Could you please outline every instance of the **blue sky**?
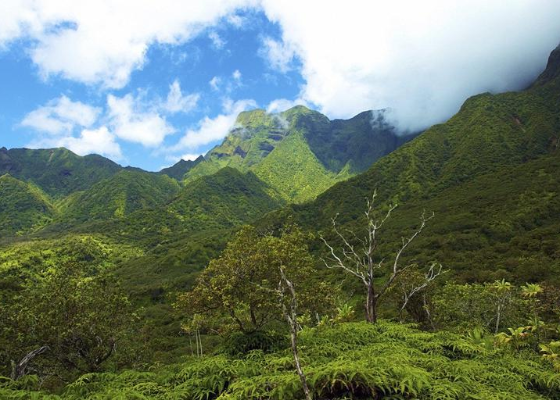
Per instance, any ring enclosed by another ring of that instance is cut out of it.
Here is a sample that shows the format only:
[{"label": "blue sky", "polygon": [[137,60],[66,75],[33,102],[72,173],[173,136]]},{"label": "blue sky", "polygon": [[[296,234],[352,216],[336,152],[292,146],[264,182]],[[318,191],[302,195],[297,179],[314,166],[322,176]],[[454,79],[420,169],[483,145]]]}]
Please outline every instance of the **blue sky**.
[{"label": "blue sky", "polygon": [[[165,119],[174,131],[165,137],[158,148],[147,148],[140,143],[119,141],[122,157],[106,154],[123,164],[129,164],[151,170],[158,170],[177,161],[183,154],[195,156],[204,153],[220,141],[219,139],[190,148],[173,151],[161,150],[174,146],[186,130],[199,128],[199,122],[206,117],[212,118],[227,112],[225,104],[246,99],[248,104],[237,109],[266,108],[276,98],[296,99],[304,81],[296,68],[286,72],[280,72],[271,67],[262,49],[264,38],[280,39],[280,29],[278,25],[269,21],[262,12],[245,11],[235,14],[244,20],[243,26],[235,26],[224,17],[214,27],[206,29],[190,42],[179,45],[154,45],[147,50],[145,64],[132,72],[128,83],[122,88],[109,90],[57,76],[49,77],[46,81],[26,54],[25,48],[13,46],[0,54],[0,119],[1,145],[10,148],[51,143],[49,135],[41,135],[41,127],[22,124],[29,112],[46,105],[52,100],[65,96],[72,101],[83,103],[104,110],[107,106],[107,96],[112,95],[119,99],[132,94],[135,103],[144,104],[139,108],[150,108],[151,103],[165,100],[174,84],[178,85],[183,97],[196,96],[196,104],[183,110],[166,114]],[[91,126],[101,126],[101,121]]]},{"label": "blue sky", "polygon": [[335,118],[347,118],[367,109],[390,108],[392,121],[401,131],[416,131],[445,120],[454,114],[467,97],[484,91],[499,92],[523,88],[543,70],[549,52],[560,43],[560,2],[553,0],[470,1],[396,0],[391,2],[364,0],[305,2],[293,0],[117,0],[3,0],[0,4],[0,146],[45,148],[64,146],[79,154],[99,153],[123,164],[156,171],[183,158],[191,159],[220,143],[234,124],[238,112],[259,107],[275,113],[301,103]]}]

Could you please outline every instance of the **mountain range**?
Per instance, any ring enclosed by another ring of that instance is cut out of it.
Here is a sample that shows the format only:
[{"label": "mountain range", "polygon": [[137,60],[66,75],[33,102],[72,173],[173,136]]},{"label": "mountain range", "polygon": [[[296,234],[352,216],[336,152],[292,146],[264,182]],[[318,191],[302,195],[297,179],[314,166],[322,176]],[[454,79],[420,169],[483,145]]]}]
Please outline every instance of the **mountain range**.
[{"label": "mountain range", "polygon": [[[290,219],[310,231],[332,238],[330,219],[337,215],[344,229],[360,229],[366,200],[376,189],[381,210],[392,203],[400,205],[388,227],[381,251],[388,254],[400,237],[408,233],[423,210],[436,214],[421,237],[411,248],[407,260],[424,263],[436,260],[455,272],[453,277],[465,281],[493,280],[505,278],[522,281],[557,280],[560,275],[560,245],[556,239],[560,226],[559,176],[560,102],[560,47],[552,52],[546,69],[526,91],[497,94],[485,93],[469,98],[450,120],[413,135],[401,135],[387,120],[385,111],[366,111],[348,120],[330,120],[325,116],[300,105],[277,115],[258,110],[241,113],[223,143],[195,161],[182,161],[157,173],[122,167],[98,155],[80,157],[65,149],[0,149],[0,234],[2,251],[32,241],[37,247],[54,239],[91,235],[101,242],[136,249],[120,260],[116,270],[130,290],[144,300],[147,293],[159,293],[190,285],[194,275],[222,250],[228,238],[240,225],[252,223],[264,230],[276,229]],[[310,243],[316,253],[322,252],[319,241]]]},{"label": "mountain range", "polygon": [[[75,228],[80,224],[121,219],[138,210],[153,210],[150,215],[162,213],[171,218],[157,217],[176,225],[186,220],[196,220],[200,212],[205,213],[207,203],[195,205],[189,204],[200,197],[195,193],[204,193],[209,198],[226,198],[232,203],[256,204],[248,208],[253,219],[260,216],[260,190],[266,193],[268,204],[277,207],[288,202],[302,202],[311,200],[335,183],[363,171],[376,160],[409,140],[413,136],[399,136],[391,125],[385,121],[383,111],[361,113],[352,119],[331,121],[320,113],[299,106],[278,114],[268,114],[263,109],[240,113],[234,127],[220,146],[215,147],[205,156],[193,161],[182,161],[157,173],[151,173],[130,167],[124,168],[108,159],[95,155],[81,157],[64,148],[39,150],[0,148],[0,176],[8,176],[21,182],[21,187],[32,185],[46,206],[42,208],[30,204],[29,209],[20,202],[17,207],[33,216],[20,221],[17,227],[4,229],[0,236],[38,231],[51,223],[58,227]],[[215,220],[248,222],[249,218],[238,215],[237,210],[227,215],[221,213],[213,214]],[[216,181],[226,181],[229,176],[239,187],[232,185],[220,186]],[[270,206],[261,211],[270,211]]]}]

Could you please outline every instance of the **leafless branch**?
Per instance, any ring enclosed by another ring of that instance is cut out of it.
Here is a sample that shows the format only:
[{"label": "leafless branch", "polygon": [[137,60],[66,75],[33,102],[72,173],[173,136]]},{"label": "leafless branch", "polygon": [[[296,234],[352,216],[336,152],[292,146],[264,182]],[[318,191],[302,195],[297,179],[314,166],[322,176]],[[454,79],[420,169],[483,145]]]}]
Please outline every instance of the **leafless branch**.
[{"label": "leafless branch", "polygon": [[410,300],[413,296],[424,289],[433,281],[440,275],[448,271],[444,271],[441,264],[432,263],[425,275],[424,279],[421,284],[416,285],[412,284],[409,288],[403,287],[403,303],[400,309],[401,314],[404,311]]}]

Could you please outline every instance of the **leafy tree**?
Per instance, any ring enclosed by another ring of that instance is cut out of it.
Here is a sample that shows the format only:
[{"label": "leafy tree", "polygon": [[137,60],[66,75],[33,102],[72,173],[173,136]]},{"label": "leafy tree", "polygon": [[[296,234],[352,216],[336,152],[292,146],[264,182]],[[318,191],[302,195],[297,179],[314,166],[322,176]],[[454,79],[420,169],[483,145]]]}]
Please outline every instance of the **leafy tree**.
[{"label": "leafy tree", "polygon": [[[46,376],[56,376],[65,381],[78,373],[96,372],[102,369],[107,360],[116,354],[118,346],[122,344],[133,326],[134,315],[131,311],[129,301],[111,275],[103,271],[85,269],[75,263],[64,263],[55,268],[50,268],[24,285],[24,289],[14,297],[3,313],[5,323],[0,332],[4,342],[11,344],[7,352],[11,360],[23,360],[17,363],[12,361],[13,367],[12,373],[15,379],[31,372]],[[119,349],[121,357],[126,354],[125,349]]]},{"label": "leafy tree", "polygon": [[440,328],[449,329],[469,330],[473,327],[480,327],[497,334],[505,326],[521,326],[532,316],[528,304],[528,300],[524,299],[522,288],[513,285],[505,281],[497,281],[492,283],[478,284],[467,284],[463,285],[448,283],[433,296],[435,319]]},{"label": "leafy tree", "polygon": [[261,235],[252,227],[247,226],[242,228],[220,256],[210,262],[208,267],[201,273],[193,290],[179,296],[176,305],[179,310],[186,310],[189,315],[200,314],[221,322],[221,330],[230,325],[244,333],[252,333],[263,329],[271,321],[281,319],[282,313],[278,298],[273,293],[281,280],[280,267],[285,268],[286,273],[298,286],[298,292],[300,309],[308,312],[319,313],[326,311],[331,304],[332,292],[325,283],[314,282],[314,263],[305,243],[310,238],[295,226],[283,231],[279,238],[269,234]]}]

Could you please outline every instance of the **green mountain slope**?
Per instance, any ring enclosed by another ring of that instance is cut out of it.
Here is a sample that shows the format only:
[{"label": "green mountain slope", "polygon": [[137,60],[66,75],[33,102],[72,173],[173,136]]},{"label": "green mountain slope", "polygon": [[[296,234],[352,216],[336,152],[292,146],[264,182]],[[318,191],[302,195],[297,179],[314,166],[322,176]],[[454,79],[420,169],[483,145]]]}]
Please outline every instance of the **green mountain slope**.
[{"label": "green mountain slope", "polygon": [[26,233],[39,228],[51,221],[55,214],[55,210],[45,194],[35,187],[5,174],[0,177],[0,237]]},{"label": "green mountain slope", "polygon": [[64,214],[63,220],[77,223],[87,221],[102,219],[121,218],[137,210],[147,208],[154,208],[162,205],[178,193],[180,188],[177,182],[165,175],[157,175],[141,171],[123,170],[114,175],[95,184],[86,191],[75,193],[65,200],[61,209]]},{"label": "green mountain slope", "polygon": [[411,138],[397,136],[393,128],[385,122],[382,111],[362,113],[348,121],[342,120],[331,121],[325,116],[302,106],[298,106],[279,114],[270,114],[261,109],[242,113],[237,118],[236,126],[221,144],[210,151],[203,161],[188,171],[185,177],[187,182],[201,176],[209,175],[227,166],[237,169],[243,172],[252,171],[279,193],[282,199],[299,203],[312,199],[335,183],[364,170],[380,157],[392,151]]},{"label": "green mountain slope", "polygon": [[99,222],[76,227],[78,231],[106,233],[113,236],[137,240],[154,245],[175,238],[179,235],[189,235],[199,232],[209,232],[231,228],[255,220],[268,212],[281,206],[281,202],[269,195],[270,188],[256,177],[253,173],[242,173],[232,168],[225,168],[212,175],[205,176],[195,180],[178,192],[175,197],[165,204],[155,208],[143,208],[128,215],[120,220]]},{"label": "green mountain slope", "polygon": [[238,225],[254,219],[257,216],[276,208],[280,203],[269,195],[267,186],[252,173],[242,174],[233,168],[225,168],[215,174],[195,181],[187,187],[167,206],[167,210],[173,214],[185,224],[197,228],[213,229],[215,223],[220,227]]},{"label": "green mountain slope", "polygon": [[244,174],[233,168],[224,168],[215,174],[197,179],[185,187],[168,204],[152,209],[141,209],[119,220],[100,221],[75,227],[73,233],[89,233],[104,234],[112,240],[122,243],[128,243],[147,249],[146,254],[123,263],[119,266],[118,271],[130,293],[143,295],[160,296],[170,287],[183,287],[194,281],[195,273],[205,266],[208,259],[219,253],[234,228],[254,221],[265,214],[282,206],[283,203],[269,195],[270,188],[250,172]]},{"label": "green mountain slope", "polygon": [[436,218],[412,250],[424,261],[436,257],[450,267],[460,270],[466,279],[495,278],[506,271],[517,270],[513,276],[538,279],[538,268],[557,269],[556,263],[548,263],[560,249],[557,244],[545,251],[535,246],[534,229],[542,229],[543,241],[553,241],[554,228],[558,226],[558,181],[554,174],[560,156],[557,149],[560,132],[560,79],[557,49],[552,55],[547,69],[530,89],[519,93],[483,94],[467,100],[459,112],[446,123],[432,127],[418,137],[377,162],[365,173],[335,185],[309,204],[292,206],[270,216],[264,223],[278,224],[290,215],[298,222],[314,230],[329,232],[330,219],[340,213],[339,222],[349,228],[356,228],[360,226],[366,198],[377,188],[380,208],[392,201],[402,205],[386,236],[392,242],[398,241],[406,228],[414,224],[423,209],[436,211]]},{"label": "green mountain slope", "polygon": [[123,168],[110,160],[98,155],[79,156],[64,148],[35,150],[29,149],[12,149],[0,148],[0,175],[8,173],[18,179],[31,182],[53,197],[63,197],[75,191],[87,189],[97,182],[113,175]]}]

